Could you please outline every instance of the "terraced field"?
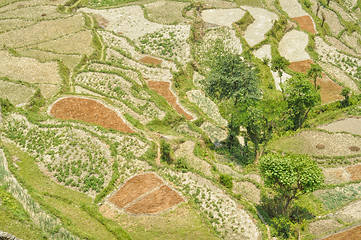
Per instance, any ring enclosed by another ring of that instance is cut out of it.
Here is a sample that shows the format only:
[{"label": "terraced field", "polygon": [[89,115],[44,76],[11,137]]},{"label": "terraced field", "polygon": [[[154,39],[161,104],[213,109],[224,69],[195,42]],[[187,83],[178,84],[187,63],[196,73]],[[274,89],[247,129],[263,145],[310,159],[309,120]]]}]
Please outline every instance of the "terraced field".
[{"label": "terraced field", "polygon": [[[360,118],[361,49],[360,4],[356,0],[338,1],[234,0],[182,1],[160,0],[145,1],[99,0],[1,0],[0,5],[0,235],[3,230],[23,239],[243,239],[256,240],[277,238],[294,239],[332,239],[351,238],[358,235],[360,222],[361,127]],[[255,158],[277,152],[281,155],[308,155],[322,169],[324,184],[316,191],[303,195],[292,204],[296,212],[287,220],[271,215],[267,206],[276,192],[268,186]],[[297,107],[292,106],[284,86],[296,76],[311,82],[313,90],[321,96],[321,102],[305,110],[305,121],[300,130],[290,123],[299,105],[308,103],[305,98]],[[257,90],[248,97],[246,81],[242,82],[239,92],[231,93],[238,87],[237,78],[224,79],[216,88],[221,89],[223,82],[234,81],[232,87],[223,92],[210,90],[212,78],[220,77],[224,66],[227,73],[238,72],[227,65],[219,66],[218,59],[235,55],[247,62],[243,81],[253,77],[250,69],[255,68]],[[307,74],[315,63],[321,66],[322,72],[316,79]],[[261,109],[259,102],[268,101],[265,108],[288,109],[286,114]],[[274,61],[282,57],[291,64],[279,67]],[[258,118],[252,125],[248,119]],[[277,125],[276,119],[284,124]]]}]

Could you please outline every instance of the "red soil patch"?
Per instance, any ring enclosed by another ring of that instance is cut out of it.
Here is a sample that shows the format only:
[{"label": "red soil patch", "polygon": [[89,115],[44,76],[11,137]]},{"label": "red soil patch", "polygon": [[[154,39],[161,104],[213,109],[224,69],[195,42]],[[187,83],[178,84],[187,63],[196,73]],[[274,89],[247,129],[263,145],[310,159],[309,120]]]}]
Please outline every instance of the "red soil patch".
[{"label": "red soil patch", "polygon": [[292,61],[288,67],[292,70],[297,72],[306,73],[307,75],[307,71],[311,68],[311,64],[313,64],[313,61],[309,59],[308,60],[293,62]]},{"label": "red soil patch", "polygon": [[349,167],[348,166],[347,170],[350,174],[351,176],[351,180],[353,181],[357,181],[361,180],[361,165],[357,165]]},{"label": "red soil patch", "polygon": [[166,185],[164,184],[163,180],[158,177],[152,173],[147,173],[145,174],[137,175],[126,182],[113,196],[109,198],[109,201],[118,206],[122,208],[127,212],[133,214],[154,214],[168,209],[179,203],[185,200],[176,192]]},{"label": "red soil patch", "polygon": [[161,65],[162,62],[163,61],[152,57],[146,56],[142,58],[139,61],[146,64],[149,64],[154,66]]},{"label": "red soil patch", "polygon": [[[317,79],[316,84],[320,87],[320,91],[322,103],[328,103],[334,101],[343,99],[343,98],[340,94],[342,90],[342,87],[331,80],[327,75],[323,74],[323,76],[321,79]],[[307,71],[311,68],[311,64],[313,64],[313,60],[307,60],[303,61],[291,62],[289,66],[288,66],[291,70],[307,74]]]},{"label": "red soil patch", "polygon": [[296,17],[291,19],[296,22],[297,22],[301,29],[307,31],[312,34],[315,34],[316,32],[313,22],[310,16],[302,16],[300,17]]},{"label": "red soil patch", "polygon": [[342,100],[343,98],[340,94],[342,90],[342,87],[331,80],[327,75],[323,74],[323,76],[321,79],[317,79],[316,83],[319,87],[320,85],[320,91],[322,103],[327,103],[332,102],[338,100]]},{"label": "red soil patch", "polygon": [[170,84],[169,82],[157,81],[149,81],[147,82],[150,88],[155,91],[160,95],[166,98],[166,99],[171,106],[179,113],[185,116],[187,118],[185,119],[191,120],[194,118],[193,117],[187,113],[181,108],[177,102],[177,99],[175,95],[171,92],[170,88]]},{"label": "red soil patch", "polygon": [[94,100],[73,97],[69,97],[60,100],[53,105],[51,111],[52,115],[57,118],[69,120],[80,120],[85,122],[97,124],[105,128],[110,129],[114,129],[122,132],[129,133],[135,132],[127,126],[118,114],[109,108],[106,107],[102,104]]},{"label": "red soil patch", "polygon": [[163,184],[163,186],[155,190],[126,209],[127,212],[134,214],[151,214],[158,213],[167,209],[184,201],[182,197],[177,193],[167,186]]},{"label": "red soil patch", "polygon": [[155,174],[151,173],[146,174],[138,175],[132,178],[125,183],[109,200],[109,201],[122,208],[153,189],[162,185],[163,185],[162,180],[158,178]]},{"label": "red soil patch", "polygon": [[342,232],[328,237],[323,239],[324,240],[360,240],[361,238],[361,226],[357,226],[347,231]]}]

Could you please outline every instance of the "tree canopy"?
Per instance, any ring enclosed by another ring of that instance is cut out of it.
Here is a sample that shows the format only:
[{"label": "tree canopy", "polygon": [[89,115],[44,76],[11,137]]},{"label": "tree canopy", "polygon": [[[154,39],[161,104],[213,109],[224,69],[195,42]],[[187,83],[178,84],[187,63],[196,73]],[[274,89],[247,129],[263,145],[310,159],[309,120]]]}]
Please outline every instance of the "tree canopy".
[{"label": "tree canopy", "polygon": [[321,98],[319,92],[314,88],[312,84],[307,78],[302,75],[297,74],[288,80],[285,85],[284,92],[285,99],[288,105],[290,116],[293,122],[293,129],[301,128],[303,124],[307,118],[309,111],[320,102]]},{"label": "tree canopy", "polygon": [[263,156],[260,162],[260,170],[265,182],[265,184],[275,190],[280,196],[283,203],[283,214],[287,213],[288,208],[291,201],[297,198],[302,194],[315,191],[323,182],[323,177],[322,170],[318,167],[316,162],[306,156],[284,156],[273,154],[268,154],[270,155]]}]

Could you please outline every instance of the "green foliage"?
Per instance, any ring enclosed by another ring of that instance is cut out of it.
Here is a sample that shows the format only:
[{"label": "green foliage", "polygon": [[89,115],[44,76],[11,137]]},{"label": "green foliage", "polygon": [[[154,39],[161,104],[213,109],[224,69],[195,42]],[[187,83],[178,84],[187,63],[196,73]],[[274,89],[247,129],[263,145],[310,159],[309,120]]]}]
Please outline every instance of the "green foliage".
[{"label": "green foliage", "polygon": [[45,98],[41,95],[40,89],[37,89],[33,97],[30,99],[28,107],[29,110],[34,112],[38,112],[40,108],[44,106],[46,102]]},{"label": "green foliage", "polygon": [[282,216],[278,217],[276,217],[272,219],[272,226],[273,226],[275,231],[272,235],[280,236],[281,237],[285,239],[289,239],[291,236],[291,229],[293,225],[291,221],[286,217]]},{"label": "green foliage", "polygon": [[23,207],[10,193],[6,192],[6,189],[2,186],[0,186],[0,206],[9,213],[8,217],[16,219],[22,222],[30,220],[30,216],[29,215]]},{"label": "green foliage", "polygon": [[137,1],[135,0],[88,0],[90,6],[99,7],[111,6],[115,6],[127,3]]},{"label": "green foliage", "polygon": [[179,158],[175,161],[175,164],[176,168],[182,170],[184,172],[188,171],[189,169],[190,171],[190,168],[185,158],[183,157]]},{"label": "green foliage", "polygon": [[293,129],[301,128],[308,116],[309,111],[320,102],[320,96],[319,92],[315,89],[310,81],[303,76],[298,73],[288,80],[284,85],[284,93],[285,99],[288,105],[290,119],[292,120],[293,124]]},{"label": "green foliage", "polygon": [[277,72],[280,78],[282,77],[283,72],[290,63],[287,59],[281,56],[276,56],[278,57],[273,58],[271,62],[271,68],[272,70]]},{"label": "green foliage", "polygon": [[317,79],[317,78],[321,78],[322,76],[322,74],[323,70],[321,66],[317,64],[311,64],[311,68],[308,70],[307,75],[307,76],[313,80],[314,84],[314,88],[317,89],[316,83]]},{"label": "green foliage", "polygon": [[257,163],[259,158],[262,154],[267,144],[272,138],[275,133],[287,128],[289,124],[286,114],[286,110],[287,104],[283,99],[262,99],[261,101],[257,102],[253,105],[249,106],[247,110],[247,116],[244,123],[244,127],[246,127],[246,133],[248,138],[253,142],[255,149],[255,163]]},{"label": "green foliage", "polygon": [[221,184],[227,188],[232,189],[233,187],[233,177],[231,175],[227,174],[220,174],[220,178],[219,179]]},{"label": "green foliage", "polygon": [[166,140],[162,139],[160,143],[161,160],[169,164],[172,164],[174,160],[172,156],[172,151],[171,146]]},{"label": "green foliage", "polygon": [[249,63],[244,62],[240,55],[228,53],[226,53],[221,58],[217,59],[214,66],[206,80],[206,91],[213,99],[222,100],[230,100],[234,105],[230,109],[231,119],[228,126],[229,130],[229,135],[228,142],[230,146],[237,141],[236,137],[239,133],[239,128],[242,121],[242,114],[244,114],[247,106],[258,100],[260,96],[259,86],[260,80],[258,75],[258,71],[254,66]]},{"label": "green foliage", "polygon": [[273,26],[269,32],[268,31],[268,36],[270,36],[274,38],[278,41],[280,41],[285,33],[286,33],[287,19],[284,15],[281,15],[280,19],[275,21],[274,25]]},{"label": "green foliage", "polygon": [[282,214],[288,214],[289,204],[303,194],[315,191],[316,189],[320,187],[323,182],[323,176],[322,171],[313,160],[306,156],[284,156],[273,154],[271,154],[261,157],[260,166],[260,170],[266,185],[270,187],[277,192],[282,203]]},{"label": "green foliage", "polygon": [[7,99],[0,98],[1,113],[3,114],[7,114],[7,113],[12,111],[14,107],[12,103]]},{"label": "green foliage", "polygon": [[342,106],[345,107],[349,106],[350,105],[350,101],[351,93],[352,93],[350,88],[348,87],[346,87],[342,89],[341,94],[344,98],[344,100],[342,100]]},{"label": "green foliage", "polygon": [[247,10],[246,12],[242,18],[238,21],[235,23],[237,24],[240,31],[245,31],[249,25],[253,23],[255,19],[253,17]]}]

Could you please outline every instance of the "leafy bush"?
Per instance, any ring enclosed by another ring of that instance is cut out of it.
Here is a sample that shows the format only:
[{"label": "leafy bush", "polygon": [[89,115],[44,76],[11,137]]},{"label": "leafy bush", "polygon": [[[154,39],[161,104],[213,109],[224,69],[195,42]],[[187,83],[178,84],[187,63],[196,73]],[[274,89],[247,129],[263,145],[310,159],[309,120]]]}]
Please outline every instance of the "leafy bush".
[{"label": "leafy bush", "polygon": [[291,236],[291,230],[293,225],[291,221],[287,218],[283,216],[279,217],[277,217],[272,219],[272,224],[274,228],[275,232],[275,233],[272,234],[274,235],[280,236],[286,239],[289,239]]},{"label": "leafy bush", "polygon": [[161,141],[160,151],[161,149],[161,160],[168,163],[168,164],[172,164],[174,160],[173,159],[171,155],[171,145],[168,143],[163,139]]},{"label": "leafy bush", "polygon": [[175,163],[176,168],[177,168],[183,171],[184,172],[188,171],[191,168],[188,165],[188,164],[185,158],[183,157],[178,159],[177,159]]},{"label": "leafy bush", "polygon": [[5,114],[11,111],[13,108],[14,107],[12,103],[7,99],[0,98],[1,112],[3,114]]},{"label": "leafy bush", "polygon": [[231,175],[227,174],[220,174],[220,183],[226,187],[227,188],[232,189],[233,187],[233,177]]}]

